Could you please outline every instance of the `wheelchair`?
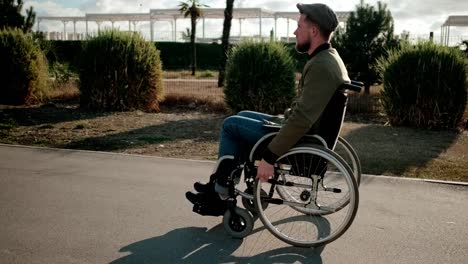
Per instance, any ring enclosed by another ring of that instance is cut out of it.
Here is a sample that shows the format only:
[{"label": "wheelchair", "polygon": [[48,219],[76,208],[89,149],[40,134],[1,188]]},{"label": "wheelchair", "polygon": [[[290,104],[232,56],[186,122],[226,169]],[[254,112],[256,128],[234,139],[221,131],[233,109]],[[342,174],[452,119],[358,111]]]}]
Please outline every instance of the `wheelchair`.
[{"label": "wheelchair", "polygon": [[[252,232],[254,224],[254,219],[259,218],[267,229],[275,236],[281,240],[291,245],[301,247],[318,247],[331,242],[335,240],[345,233],[352,223],[356,215],[359,202],[359,195],[358,188],[361,176],[361,165],[356,152],[348,142],[339,136],[345,113],[348,91],[360,91],[363,83],[353,82],[342,85],[335,93],[325,109],[316,126],[285,154],[278,158],[274,166],[274,175],[266,182],[262,182],[256,179],[256,164],[261,158],[263,151],[278,132],[282,125],[269,123],[263,126],[270,131],[253,146],[246,161],[240,164],[232,172],[228,180],[232,183],[229,188],[228,208],[223,217],[223,225],[227,233],[236,238],[244,238]],[[243,191],[238,189],[243,174],[244,183],[248,187]],[[241,196],[244,209],[236,206],[237,196]]]}]

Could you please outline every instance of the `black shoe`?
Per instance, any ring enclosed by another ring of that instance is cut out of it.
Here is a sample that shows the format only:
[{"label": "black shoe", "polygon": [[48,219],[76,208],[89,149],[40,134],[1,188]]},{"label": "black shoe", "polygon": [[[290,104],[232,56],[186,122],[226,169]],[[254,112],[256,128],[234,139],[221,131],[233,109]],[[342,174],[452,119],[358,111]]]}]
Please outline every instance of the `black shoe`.
[{"label": "black shoe", "polygon": [[193,204],[204,204],[215,205],[220,204],[224,202],[219,196],[218,193],[214,192],[200,193],[186,192],[185,197]]},{"label": "black shoe", "polygon": [[[195,190],[200,193],[206,193],[215,192],[215,182],[223,186],[227,186],[226,182],[227,182],[229,177],[235,169],[238,169],[238,161],[230,157],[224,156],[218,160],[215,171],[210,177],[208,183],[202,184],[204,183],[197,182],[193,185]],[[241,170],[236,170],[235,176],[240,177]]]},{"label": "black shoe", "polygon": [[193,205],[193,211],[201,215],[218,216],[223,215],[226,211],[228,207],[228,202],[221,199],[217,193],[215,192],[203,193],[199,193],[195,194],[191,192],[186,192],[186,197]]},{"label": "black shoe", "polygon": [[202,199],[203,201],[201,194],[197,194],[190,192],[186,192],[185,195],[187,199],[188,200],[193,204],[198,204],[202,203]]},{"label": "black shoe", "polygon": [[214,184],[211,182],[204,184],[199,182],[195,182],[194,185],[195,192],[196,191],[200,193],[206,193],[214,190]]}]

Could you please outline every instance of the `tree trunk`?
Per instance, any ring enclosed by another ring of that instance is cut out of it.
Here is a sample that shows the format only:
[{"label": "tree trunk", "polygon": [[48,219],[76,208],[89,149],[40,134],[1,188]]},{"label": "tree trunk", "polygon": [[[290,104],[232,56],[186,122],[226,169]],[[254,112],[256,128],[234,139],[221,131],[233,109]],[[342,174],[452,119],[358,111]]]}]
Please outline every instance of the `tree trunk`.
[{"label": "tree trunk", "polygon": [[218,83],[218,87],[222,87],[224,85],[225,75],[225,71],[226,65],[229,46],[229,39],[230,35],[231,23],[233,15],[233,6],[234,0],[226,0],[226,7],[224,12],[224,16],[225,16],[223,25],[222,44],[222,53],[219,71]]},{"label": "tree trunk", "polygon": [[195,43],[196,29],[196,24],[197,14],[195,10],[192,10],[191,17],[191,29],[192,27],[190,39],[191,41],[191,50],[192,66],[191,64],[192,76],[196,75],[195,74],[196,68],[196,47]]}]

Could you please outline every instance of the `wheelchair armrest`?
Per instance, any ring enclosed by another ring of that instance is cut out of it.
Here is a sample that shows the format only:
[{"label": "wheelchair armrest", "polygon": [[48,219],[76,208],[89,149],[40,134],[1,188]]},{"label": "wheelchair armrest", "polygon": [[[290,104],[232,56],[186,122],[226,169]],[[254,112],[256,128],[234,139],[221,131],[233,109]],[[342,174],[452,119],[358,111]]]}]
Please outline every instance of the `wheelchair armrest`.
[{"label": "wheelchair armrest", "polygon": [[271,131],[279,131],[281,129],[282,125],[283,124],[281,124],[264,119],[262,120],[264,124],[263,125],[264,128],[266,128]]},{"label": "wheelchair armrest", "polygon": [[266,129],[268,130],[266,131],[274,132],[278,132],[281,128],[283,126],[279,125],[275,124],[276,125],[263,124],[263,126],[262,127]]},{"label": "wheelchair armrest", "polygon": [[364,86],[364,83],[359,81],[351,80],[351,84],[352,84],[362,87]]},{"label": "wheelchair armrest", "polygon": [[340,89],[346,90],[350,90],[359,93],[362,89],[364,85],[362,82],[355,81],[351,81],[351,83],[343,83],[340,87]]}]

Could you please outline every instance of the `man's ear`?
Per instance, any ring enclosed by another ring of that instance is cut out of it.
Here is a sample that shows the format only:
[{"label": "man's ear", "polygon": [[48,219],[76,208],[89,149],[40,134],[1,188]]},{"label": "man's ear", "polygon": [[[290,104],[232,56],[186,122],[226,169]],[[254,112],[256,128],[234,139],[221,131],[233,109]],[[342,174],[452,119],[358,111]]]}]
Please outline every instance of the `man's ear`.
[{"label": "man's ear", "polygon": [[317,25],[316,24],[312,24],[310,25],[311,29],[310,29],[313,35],[315,36],[319,33],[319,29]]}]

